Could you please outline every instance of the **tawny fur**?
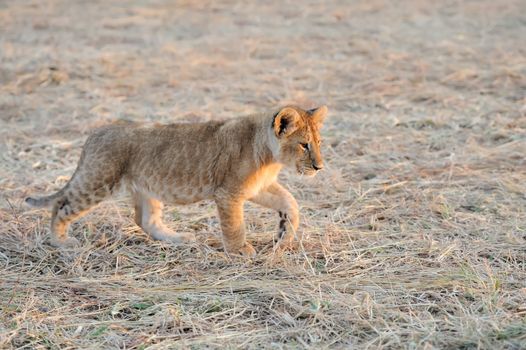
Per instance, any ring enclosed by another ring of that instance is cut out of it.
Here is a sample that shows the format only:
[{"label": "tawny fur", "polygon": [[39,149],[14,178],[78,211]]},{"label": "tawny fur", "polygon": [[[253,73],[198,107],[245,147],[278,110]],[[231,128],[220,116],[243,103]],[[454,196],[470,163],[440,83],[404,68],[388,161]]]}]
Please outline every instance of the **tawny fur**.
[{"label": "tawny fur", "polygon": [[283,165],[294,168],[298,173],[312,176],[323,166],[320,150],[320,128],[328,110],[325,106],[308,111],[291,106],[281,109],[277,112],[257,115],[220,122],[214,121],[190,124],[175,124],[159,126],[119,125],[107,126],[96,131],[86,140],[77,168],[70,181],[58,192],[47,197],[25,199],[28,204],[39,207],[52,205],[51,234],[51,244],[58,246],[72,246],[78,244],[77,240],[67,234],[69,224],[122,187],[131,192],[135,208],[135,222],[146,232],[156,239],[182,243],[195,241],[194,233],[173,232],[162,223],[163,202],[174,204],[186,204],[208,199],[216,201],[222,230],[225,249],[230,253],[254,256],[256,250],[246,241],[243,214],[243,203],[248,200],[277,211],[280,218],[277,238],[284,242],[293,241],[299,222],[298,206],[293,196],[276,181],[279,172]]}]

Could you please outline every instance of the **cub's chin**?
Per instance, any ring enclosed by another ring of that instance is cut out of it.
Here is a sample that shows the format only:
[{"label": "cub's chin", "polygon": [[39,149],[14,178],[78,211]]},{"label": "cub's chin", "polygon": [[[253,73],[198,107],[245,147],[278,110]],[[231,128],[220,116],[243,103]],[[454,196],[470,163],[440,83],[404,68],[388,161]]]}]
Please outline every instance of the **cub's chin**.
[{"label": "cub's chin", "polygon": [[316,170],[310,169],[298,169],[297,172],[300,175],[308,177],[312,177],[316,176],[317,172]]}]

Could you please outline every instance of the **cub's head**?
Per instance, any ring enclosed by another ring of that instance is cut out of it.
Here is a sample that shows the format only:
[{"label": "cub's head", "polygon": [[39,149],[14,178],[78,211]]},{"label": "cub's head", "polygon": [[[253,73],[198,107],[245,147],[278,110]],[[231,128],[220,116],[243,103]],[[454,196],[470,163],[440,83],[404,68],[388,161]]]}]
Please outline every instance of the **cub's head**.
[{"label": "cub's head", "polygon": [[278,145],[275,156],[279,162],[290,168],[294,168],[300,175],[314,176],[317,172],[323,168],[323,160],[320,150],[321,140],[320,131],[323,122],[327,114],[327,107],[323,106],[318,108],[306,111],[296,107],[289,106],[281,109],[274,117],[272,128],[277,140]]}]

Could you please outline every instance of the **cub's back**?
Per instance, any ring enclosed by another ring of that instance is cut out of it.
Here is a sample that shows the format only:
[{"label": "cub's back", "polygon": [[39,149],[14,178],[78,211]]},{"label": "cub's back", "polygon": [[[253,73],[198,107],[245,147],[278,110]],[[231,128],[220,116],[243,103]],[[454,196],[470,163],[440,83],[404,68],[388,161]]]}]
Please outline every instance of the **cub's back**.
[{"label": "cub's back", "polygon": [[158,125],[113,125],[97,130],[87,141],[85,147],[85,157],[90,166],[98,167],[103,166],[108,170],[118,168],[125,184],[131,184],[133,189],[141,189],[154,195],[158,198],[174,202],[190,202],[208,197],[213,189],[214,165],[222,149],[218,131],[223,123],[214,121],[205,123]]}]

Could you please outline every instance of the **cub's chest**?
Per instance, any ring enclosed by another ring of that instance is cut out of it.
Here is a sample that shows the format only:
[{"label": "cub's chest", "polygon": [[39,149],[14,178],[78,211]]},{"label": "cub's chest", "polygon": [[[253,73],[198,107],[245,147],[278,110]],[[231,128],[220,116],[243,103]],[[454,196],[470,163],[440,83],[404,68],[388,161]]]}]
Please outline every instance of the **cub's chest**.
[{"label": "cub's chest", "polygon": [[244,191],[247,198],[253,197],[259,193],[262,190],[266,188],[275,181],[283,165],[277,164],[272,164],[270,165],[266,165],[260,168],[248,176],[247,180],[244,183]]}]

